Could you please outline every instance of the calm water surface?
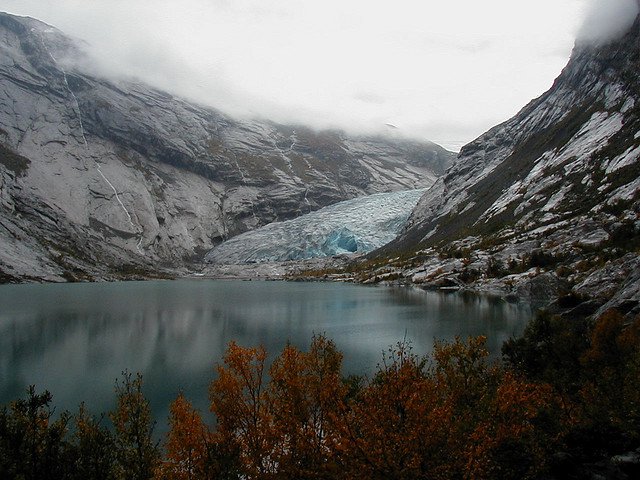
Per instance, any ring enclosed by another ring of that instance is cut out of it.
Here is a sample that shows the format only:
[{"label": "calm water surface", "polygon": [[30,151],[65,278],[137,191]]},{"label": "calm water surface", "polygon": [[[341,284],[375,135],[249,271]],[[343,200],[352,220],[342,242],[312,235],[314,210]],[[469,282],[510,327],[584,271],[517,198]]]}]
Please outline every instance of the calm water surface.
[{"label": "calm water surface", "polygon": [[34,383],[38,390],[51,390],[57,408],[75,411],[83,399],[94,412],[104,412],[113,407],[113,383],[124,369],[143,373],[146,392],[162,431],[169,403],[181,389],[203,411],[207,411],[207,387],[213,376],[213,366],[220,361],[228,341],[233,340],[244,346],[264,345],[270,353],[278,353],[287,342],[306,349],[314,333],[323,333],[334,340],[345,356],[344,373],[370,374],[374,372],[383,350],[406,337],[413,343],[415,353],[427,353],[435,339],[451,339],[458,336],[487,334],[489,349],[496,353],[505,339],[521,332],[531,315],[530,308],[474,296],[428,292],[404,288],[369,287],[349,284],[181,280],[175,281],[76,284],[0,285],[0,404],[22,397],[27,386]]}]

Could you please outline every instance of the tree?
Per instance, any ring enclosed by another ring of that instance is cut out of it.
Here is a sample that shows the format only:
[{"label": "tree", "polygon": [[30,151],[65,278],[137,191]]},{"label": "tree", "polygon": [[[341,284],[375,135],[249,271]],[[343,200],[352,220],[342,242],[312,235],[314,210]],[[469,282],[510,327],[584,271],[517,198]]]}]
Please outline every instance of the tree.
[{"label": "tree", "polygon": [[582,379],[578,402],[581,407],[581,427],[584,431],[582,436],[594,438],[590,445],[596,450],[614,453],[636,448],[640,440],[640,316],[633,321],[629,321],[617,311],[611,310],[602,315],[595,323],[591,331],[588,348],[578,356],[582,369]]},{"label": "tree", "polygon": [[240,452],[239,463],[242,475],[248,478],[258,478],[274,471],[269,429],[273,422],[266,405],[264,386],[266,352],[263,347],[253,348],[242,348],[234,342],[230,342],[224,357],[224,365],[217,365],[217,377],[210,386],[211,411],[217,416],[217,426],[216,445],[221,449],[230,452]]},{"label": "tree", "polygon": [[436,342],[431,359],[413,355],[409,345],[401,343],[386,356],[376,375],[346,406],[342,430],[343,441],[338,444],[341,459],[348,473],[347,478],[443,479],[448,478],[532,478],[544,468],[546,455],[553,443],[538,427],[553,398],[549,387],[526,382],[511,373],[488,361],[484,337],[463,341],[458,338],[452,343]]},{"label": "tree", "polygon": [[530,321],[521,337],[510,339],[504,343],[502,349],[503,357],[509,366],[530,379],[547,383],[553,386],[556,391],[563,395],[565,401],[568,405],[580,389],[582,372],[583,368],[580,362],[580,356],[588,346],[590,325],[587,320],[580,318],[566,318],[552,315],[546,312],[540,312]]},{"label": "tree", "polygon": [[116,456],[114,438],[106,426],[102,425],[103,415],[98,419],[88,413],[83,402],[74,418],[75,424],[75,429],[73,437],[73,466],[71,478],[78,479],[110,480],[115,479]]},{"label": "tree", "polygon": [[158,478],[172,480],[200,480],[208,478],[208,454],[210,441],[210,433],[201,416],[181,392],[170,406],[170,413],[169,422],[170,426],[165,445],[166,454],[165,459],[158,468]]},{"label": "tree", "polygon": [[279,478],[325,478],[336,473],[337,468],[334,457],[334,446],[339,441],[334,426],[334,421],[337,415],[338,407],[346,392],[340,376],[342,360],[342,354],[337,351],[334,343],[323,336],[314,336],[308,352],[302,352],[290,345],[286,346],[280,356],[274,360],[270,370],[270,381],[268,386],[267,399],[273,422],[271,430],[274,454],[273,460],[277,468]]},{"label": "tree", "polygon": [[27,393],[27,398],[18,400],[12,403],[9,409],[3,408],[0,412],[0,478],[17,478],[26,480],[48,478],[54,479],[63,478],[67,469],[66,456],[69,446],[66,439],[69,416],[68,412],[62,412],[56,420],[52,420],[54,411],[51,407],[52,395],[48,390],[37,394],[34,386],[29,386]]},{"label": "tree", "polygon": [[114,437],[117,459],[117,478],[132,480],[146,480],[152,478],[159,458],[158,444],[154,442],[152,436],[154,425],[148,400],[144,396],[142,392],[142,377],[139,372],[134,378],[131,373],[124,371],[120,381],[116,381],[115,389],[117,402],[115,410],[109,414],[114,426]]},{"label": "tree", "polygon": [[485,347],[486,337],[480,336],[463,341],[458,337],[452,342],[436,342],[433,353],[436,388],[442,397],[450,416],[446,451],[455,459],[452,463],[454,476],[464,476],[470,478],[532,478],[538,476],[546,467],[546,457],[555,444],[554,431],[549,432],[538,427],[546,421],[546,415],[555,401],[551,387],[543,383],[528,382],[513,372],[496,363],[488,362],[489,353]]},{"label": "tree", "polygon": [[632,321],[616,310],[609,310],[596,319],[567,318],[545,314],[537,316],[527,327],[521,338],[511,340],[504,345],[503,354],[514,370],[533,381],[547,381],[561,401],[548,417],[548,423],[537,429],[561,440],[563,448],[576,460],[576,464],[563,466],[581,476],[579,464],[602,460],[637,448],[640,442],[640,317]]},{"label": "tree", "polygon": [[[439,449],[432,446],[439,443],[441,430],[446,428],[445,423],[434,423],[432,417],[439,414],[433,381],[429,378],[425,368],[425,361],[412,353],[410,345],[404,342],[392,348],[384,358],[377,373],[344,407],[338,424],[342,439],[336,446],[341,464],[347,473],[346,478],[378,479],[389,478],[404,479],[423,478],[428,468],[433,478],[437,478],[436,462],[428,462]],[[431,423],[435,427],[430,432],[426,431]]]}]

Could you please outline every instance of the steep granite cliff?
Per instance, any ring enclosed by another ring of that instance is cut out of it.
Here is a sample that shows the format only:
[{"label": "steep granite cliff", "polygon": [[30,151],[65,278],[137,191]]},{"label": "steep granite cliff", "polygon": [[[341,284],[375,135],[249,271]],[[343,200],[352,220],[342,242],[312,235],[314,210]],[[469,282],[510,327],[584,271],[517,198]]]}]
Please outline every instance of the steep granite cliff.
[{"label": "steep granite cliff", "polygon": [[638,199],[640,179],[640,22],[637,20],[629,32],[619,40],[603,45],[577,45],[570,61],[549,91],[529,104],[510,120],[494,128],[464,147],[454,164],[421,199],[399,244],[410,242],[431,245],[466,237],[470,234],[502,238],[525,234],[544,226],[545,232],[562,227],[564,221],[578,225],[600,215],[606,223],[605,211],[616,205],[632,206]]}]

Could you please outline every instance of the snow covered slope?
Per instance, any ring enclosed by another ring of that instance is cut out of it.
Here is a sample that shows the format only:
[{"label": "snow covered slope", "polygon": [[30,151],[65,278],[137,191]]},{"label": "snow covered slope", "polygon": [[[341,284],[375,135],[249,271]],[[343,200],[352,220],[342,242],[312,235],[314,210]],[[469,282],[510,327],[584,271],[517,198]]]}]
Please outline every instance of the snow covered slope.
[{"label": "snow covered slope", "polygon": [[355,252],[366,253],[382,246],[395,238],[425,189],[371,195],[342,202],[285,222],[276,222],[235,237],[214,248],[206,257],[207,262],[219,264],[236,264],[270,262],[307,259]]}]

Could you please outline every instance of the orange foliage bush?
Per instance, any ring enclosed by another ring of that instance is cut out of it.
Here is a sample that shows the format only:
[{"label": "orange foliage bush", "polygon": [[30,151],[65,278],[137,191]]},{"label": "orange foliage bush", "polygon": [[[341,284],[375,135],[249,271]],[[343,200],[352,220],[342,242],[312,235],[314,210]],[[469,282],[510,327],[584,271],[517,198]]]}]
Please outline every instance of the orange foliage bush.
[{"label": "orange foliage bush", "polygon": [[309,352],[302,352],[291,346],[287,346],[282,353],[272,364],[267,396],[269,408],[273,415],[272,442],[275,455],[273,459],[276,464],[279,478],[326,478],[337,473],[334,457],[335,446],[340,441],[333,424],[340,402],[346,393],[340,377],[342,359],[342,354],[338,352],[332,342],[321,336],[317,336],[313,338]]},{"label": "orange foliage bush", "polygon": [[553,403],[553,394],[548,386],[529,383],[487,361],[484,337],[449,343],[437,343],[431,360],[414,355],[408,345],[403,343],[390,350],[378,372],[372,379],[349,389],[340,376],[342,356],[332,342],[321,336],[315,337],[307,353],[288,345],[275,360],[269,371],[270,381],[265,381],[265,353],[263,349],[243,348],[231,343],[211,389],[211,407],[218,419],[217,431],[223,442],[236,444],[240,453],[239,475],[248,478],[395,478],[484,478],[498,475],[503,478],[525,478],[539,473],[544,466],[545,455],[553,443],[535,428],[536,422]]},{"label": "orange foliage bush", "polygon": [[275,467],[272,458],[271,430],[273,423],[273,417],[267,406],[267,399],[264,386],[266,352],[264,348],[245,348],[238,346],[235,342],[231,342],[224,357],[224,364],[217,367],[218,378],[210,386],[211,411],[217,416],[218,442],[240,452],[242,467],[247,478],[259,478],[273,472]]},{"label": "orange foliage bush", "polygon": [[484,338],[480,337],[465,342],[457,339],[452,344],[436,343],[431,363],[412,354],[407,345],[401,344],[391,353],[376,376],[349,406],[342,424],[346,447],[341,454],[351,478],[485,478],[498,476],[502,478],[523,478],[536,475],[544,466],[545,454],[551,445],[547,438],[536,435],[535,423],[553,401],[549,386],[527,383],[497,366],[488,364]]},{"label": "orange foliage bush", "polygon": [[212,441],[209,430],[202,420],[201,416],[181,393],[172,403],[170,407],[170,428],[165,446],[166,451],[165,458],[158,468],[156,477],[168,480],[197,480],[207,478],[208,464],[208,446]]}]

